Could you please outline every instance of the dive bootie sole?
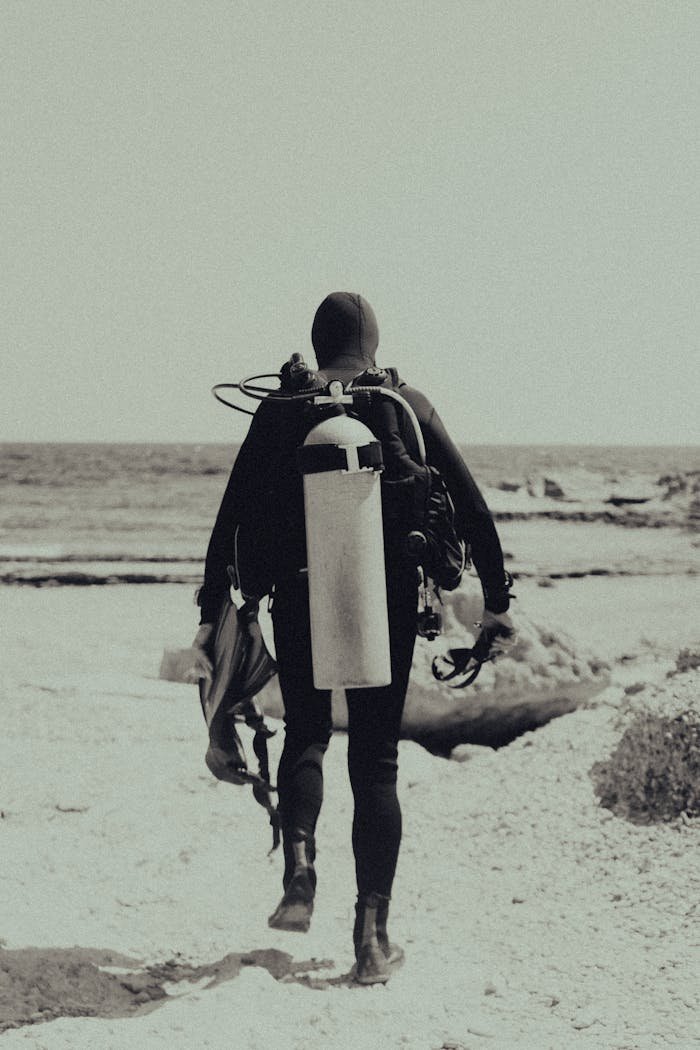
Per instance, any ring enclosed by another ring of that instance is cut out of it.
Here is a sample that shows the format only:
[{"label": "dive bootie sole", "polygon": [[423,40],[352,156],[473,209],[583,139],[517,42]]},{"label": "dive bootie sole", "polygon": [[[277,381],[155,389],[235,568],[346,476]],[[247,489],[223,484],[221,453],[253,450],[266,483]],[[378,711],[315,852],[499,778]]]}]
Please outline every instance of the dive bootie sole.
[{"label": "dive bootie sole", "polygon": [[353,979],[359,984],[368,985],[387,982],[391,975],[390,968],[387,959],[377,943],[362,945],[359,953]]},{"label": "dive bootie sole", "polygon": [[307,870],[305,870],[294,875],[278,906],[268,920],[268,924],[270,928],[295,932],[307,932],[309,928],[314,906],[314,889]]},{"label": "dive bootie sole", "polygon": [[287,901],[283,898],[275,911],[268,919],[268,924],[270,928],[292,932],[298,932],[303,933],[308,932],[313,911],[313,902],[293,901]]}]

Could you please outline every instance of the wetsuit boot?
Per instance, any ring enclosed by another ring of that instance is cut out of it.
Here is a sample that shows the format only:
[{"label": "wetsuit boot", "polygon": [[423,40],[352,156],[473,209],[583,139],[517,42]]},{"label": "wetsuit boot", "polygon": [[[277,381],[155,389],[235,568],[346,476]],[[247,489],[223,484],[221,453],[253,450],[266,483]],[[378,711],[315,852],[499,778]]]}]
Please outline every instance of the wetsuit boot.
[{"label": "wetsuit boot", "polygon": [[[390,898],[375,893],[373,897],[377,899],[375,919],[375,926],[377,943],[387,962],[388,967],[391,968],[402,962],[404,958],[404,952],[401,947],[389,941],[387,926]],[[353,932],[353,938],[356,960],[359,960],[365,916],[365,898],[359,897],[355,906],[355,922]]]},{"label": "wetsuit boot", "polygon": [[315,846],[313,838],[308,838],[300,831],[283,832],[283,840],[285,856],[285,874],[283,880],[284,894],[274,913],[268,918],[268,925],[272,928],[296,932],[304,932],[308,931],[313,910],[316,884],[316,875],[313,865],[315,857]]},{"label": "wetsuit boot", "polygon": [[362,984],[386,983],[390,975],[389,961],[384,949],[384,942],[388,946],[388,939],[386,935],[386,919],[384,921],[382,946],[379,941],[377,923],[378,910],[388,904],[389,898],[374,893],[358,897],[355,909],[355,920],[353,935],[356,959],[355,980]]}]

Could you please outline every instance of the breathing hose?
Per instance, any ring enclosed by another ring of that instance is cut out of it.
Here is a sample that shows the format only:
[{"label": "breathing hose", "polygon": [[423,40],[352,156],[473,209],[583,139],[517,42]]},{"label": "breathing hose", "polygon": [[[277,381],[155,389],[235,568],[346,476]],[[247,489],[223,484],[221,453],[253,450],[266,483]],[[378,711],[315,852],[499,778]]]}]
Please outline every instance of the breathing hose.
[{"label": "breathing hose", "polygon": [[[240,412],[251,416],[255,413],[233,403],[220,394],[220,390],[237,390],[245,396],[258,401],[287,403],[291,401],[308,401],[323,395],[324,390],[317,387],[297,392],[290,392],[253,385],[260,379],[279,379],[279,373],[268,373],[251,376],[236,383],[220,383],[212,387],[212,394],[221,404]],[[421,464],[426,465],[426,454],[424,440],[416,414],[411,405],[397,392],[380,386],[362,385],[357,387],[352,386],[348,392],[348,397],[355,393],[379,394],[392,400],[402,408],[411,422],[415,437]]]}]

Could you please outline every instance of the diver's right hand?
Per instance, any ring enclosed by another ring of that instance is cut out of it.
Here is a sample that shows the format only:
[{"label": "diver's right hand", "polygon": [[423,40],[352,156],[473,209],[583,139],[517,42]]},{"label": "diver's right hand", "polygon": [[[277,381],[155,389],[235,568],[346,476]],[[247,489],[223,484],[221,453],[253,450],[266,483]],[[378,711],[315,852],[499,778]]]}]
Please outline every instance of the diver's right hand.
[{"label": "diver's right hand", "polygon": [[192,644],[193,648],[202,648],[206,647],[212,636],[214,628],[213,623],[201,623]]},{"label": "diver's right hand", "polygon": [[185,673],[184,680],[189,683],[196,683],[203,679],[211,681],[213,674],[213,665],[207,653],[201,648],[192,647],[191,651],[192,661],[191,665]]}]

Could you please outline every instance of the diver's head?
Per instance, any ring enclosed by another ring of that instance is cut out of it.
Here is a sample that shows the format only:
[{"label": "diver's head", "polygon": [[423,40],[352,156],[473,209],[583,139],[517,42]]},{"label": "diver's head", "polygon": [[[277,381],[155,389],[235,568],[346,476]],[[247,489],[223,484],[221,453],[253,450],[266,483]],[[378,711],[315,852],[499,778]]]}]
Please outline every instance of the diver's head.
[{"label": "diver's head", "polygon": [[369,365],[374,364],[379,335],[377,323],[372,306],[358,293],[334,292],[326,297],[316,312],[312,328],[312,341],[319,368],[335,366],[362,364]]}]

